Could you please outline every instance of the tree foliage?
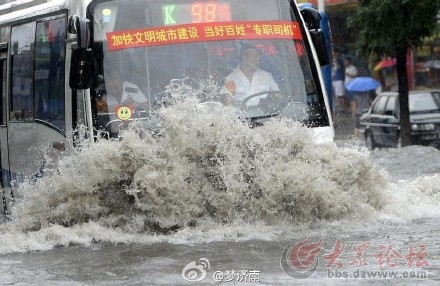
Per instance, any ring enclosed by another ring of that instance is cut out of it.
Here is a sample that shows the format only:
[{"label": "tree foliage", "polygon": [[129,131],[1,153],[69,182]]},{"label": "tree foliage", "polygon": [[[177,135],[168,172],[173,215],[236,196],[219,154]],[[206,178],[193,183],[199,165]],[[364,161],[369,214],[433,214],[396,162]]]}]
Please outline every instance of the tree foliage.
[{"label": "tree foliage", "polygon": [[417,47],[421,45],[424,38],[431,35],[438,24],[437,19],[440,8],[440,0],[360,0],[356,14],[349,21],[349,25],[358,31],[356,46],[360,52],[368,55],[370,53],[383,54],[395,56],[397,49],[406,51],[408,47]]},{"label": "tree foliage", "polygon": [[358,32],[356,39],[356,46],[359,52],[366,55],[372,54],[387,55],[396,57],[396,68],[398,80],[399,92],[400,114],[400,124],[401,128],[400,133],[402,146],[411,145],[408,100],[408,81],[406,69],[406,55],[409,48],[415,48],[421,45],[425,37],[431,36],[438,25],[438,17],[440,9],[440,0],[359,0],[359,7],[354,16],[349,19],[349,25]]}]

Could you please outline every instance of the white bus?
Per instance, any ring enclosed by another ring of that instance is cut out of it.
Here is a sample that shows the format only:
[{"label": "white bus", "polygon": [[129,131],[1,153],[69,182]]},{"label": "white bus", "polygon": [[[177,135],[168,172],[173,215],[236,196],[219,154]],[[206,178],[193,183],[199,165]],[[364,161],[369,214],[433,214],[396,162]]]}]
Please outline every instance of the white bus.
[{"label": "white bus", "polygon": [[[333,139],[333,129],[325,90],[319,66],[329,63],[322,34],[319,30],[319,13],[313,9],[298,10],[296,2],[291,0],[92,0],[17,0],[0,5],[0,162],[4,212],[13,195],[10,182],[19,181],[22,177],[39,176],[44,172],[45,158],[55,158],[74,146],[78,128],[85,127],[87,137],[95,139],[117,137],[122,125],[137,119],[147,121],[156,109],[175,100],[174,92],[183,97],[189,94],[199,96],[201,101],[218,101],[224,104],[235,104],[246,112],[246,120],[256,125],[273,116],[289,117],[299,120],[326,138]],[[278,88],[270,90],[263,85],[257,87],[258,92],[239,102],[226,102],[221,91],[239,92],[238,87],[225,85],[225,78],[240,62],[240,48],[250,43],[259,50],[260,56],[260,68],[271,74]],[[209,80],[213,87],[210,92],[197,90],[197,86]]]}]

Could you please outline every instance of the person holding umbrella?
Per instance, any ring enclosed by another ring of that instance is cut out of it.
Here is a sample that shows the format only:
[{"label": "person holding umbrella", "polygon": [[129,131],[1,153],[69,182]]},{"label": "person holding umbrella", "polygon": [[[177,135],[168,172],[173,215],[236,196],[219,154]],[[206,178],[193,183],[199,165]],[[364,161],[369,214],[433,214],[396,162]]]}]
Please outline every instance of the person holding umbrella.
[{"label": "person holding umbrella", "polygon": [[359,137],[360,123],[360,118],[365,109],[367,109],[370,107],[372,100],[371,96],[371,92],[380,86],[379,82],[370,77],[357,77],[347,84],[346,88],[352,95],[350,99],[350,106],[352,115],[354,122],[354,137]]}]

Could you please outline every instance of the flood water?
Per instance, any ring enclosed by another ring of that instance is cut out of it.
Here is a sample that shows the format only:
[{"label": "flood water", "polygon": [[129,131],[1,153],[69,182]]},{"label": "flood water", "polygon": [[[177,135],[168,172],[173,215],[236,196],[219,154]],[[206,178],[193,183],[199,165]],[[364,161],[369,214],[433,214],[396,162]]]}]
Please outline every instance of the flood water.
[{"label": "flood water", "polygon": [[162,133],[128,131],[122,140],[115,142],[104,141],[89,145],[85,143],[81,149],[67,155],[41,179],[20,184],[18,192],[20,198],[13,206],[11,219],[0,224],[0,285],[292,285],[296,284],[413,285],[437,285],[440,280],[440,203],[440,151],[431,147],[412,146],[403,148],[369,151],[357,140],[316,144],[308,130],[292,122],[273,120],[261,127],[251,129],[236,118],[234,110],[212,107],[193,108],[194,103],[189,101],[163,111],[160,122]]}]

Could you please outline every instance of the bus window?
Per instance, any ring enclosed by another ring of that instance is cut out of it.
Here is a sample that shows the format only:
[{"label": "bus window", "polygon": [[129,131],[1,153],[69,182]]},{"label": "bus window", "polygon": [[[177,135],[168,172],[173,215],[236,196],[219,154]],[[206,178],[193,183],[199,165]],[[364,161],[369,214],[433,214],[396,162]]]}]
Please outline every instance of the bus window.
[{"label": "bus window", "polygon": [[[253,0],[200,2],[196,1],[146,1],[134,0],[129,3],[119,0],[101,2],[90,7],[91,23],[94,23],[92,44],[98,69],[102,70],[111,62],[116,62],[124,81],[130,81],[139,86],[142,92],[149,98],[150,102],[166,102],[170,98],[182,97],[196,95],[201,101],[212,100],[227,104],[232,103],[223,97],[225,93],[226,77],[239,68],[241,47],[248,43],[255,45],[260,54],[259,68],[264,72],[257,71],[262,75],[270,74],[270,84],[254,83],[248,80],[253,87],[240,88],[240,92],[227,90],[235,96],[233,104],[237,107],[243,107],[241,103],[251,96],[259,96],[261,104],[245,111],[251,121],[278,115],[299,120],[309,127],[331,127],[324,90],[319,77],[319,63],[315,63],[312,54],[313,45],[309,40],[301,21],[299,12],[289,0]],[[92,98],[99,98],[96,90],[91,90]],[[114,113],[109,115],[110,120],[117,120]],[[136,104],[132,104],[133,110],[140,109]],[[135,112],[133,119],[143,115]]]},{"label": "bus window", "polygon": [[[279,17],[279,9],[278,4],[275,6],[273,1],[261,0],[253,0],[251,4],[249,1],[242,1],[235,4],[238,9],[232,9],[232,18],[235,20],[271,20]],[[287,11],[291,11],[288,8]]]},{"label": "bus window", "polygon": [[64,89],[65,83],[65,72],[64,68],[65,62],[65,40],[66,36],[65,27],[65,18],[59,18],[46,21],[38,22],[36,27],[35,58],[34,86],[35,108],[35,118],[47,122],[64,131],[65,129],[65,93]]},{"label": "bus window", "polygon": [[13,27],[12,28],[11,39],[12,45],[11,57],[12,63],[12,84],[11,107],[11,112],[10,121],[29,121],[33,120],[33,74],[34,52],[33,52],[35,37],[35,22]]}]

